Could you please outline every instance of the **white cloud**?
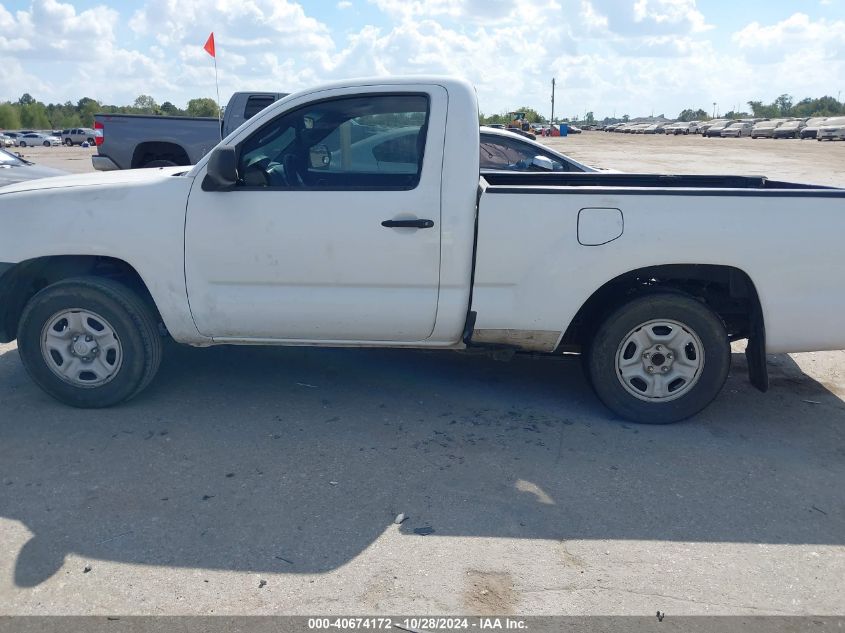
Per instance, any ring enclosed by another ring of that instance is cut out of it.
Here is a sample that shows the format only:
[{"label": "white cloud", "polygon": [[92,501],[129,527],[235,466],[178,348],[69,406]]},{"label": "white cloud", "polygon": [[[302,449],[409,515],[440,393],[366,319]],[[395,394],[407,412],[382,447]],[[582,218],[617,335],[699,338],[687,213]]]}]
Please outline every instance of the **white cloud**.
[{"label": "white cloud", "polygon": [[807,14],[796,13],[785,20],[766,26],[755,21],[734,34],[732,39],[752,62],[761,63],[774,63],[796,55],[841,61],[845,52],[845,20],[829,21],[823,18],[813,22]]},{"label": "white cloud", "polygon": [[349,0],[342,0],[336,4],[337,8],[341,10],[344,10],[352,7],[353,3]]}]

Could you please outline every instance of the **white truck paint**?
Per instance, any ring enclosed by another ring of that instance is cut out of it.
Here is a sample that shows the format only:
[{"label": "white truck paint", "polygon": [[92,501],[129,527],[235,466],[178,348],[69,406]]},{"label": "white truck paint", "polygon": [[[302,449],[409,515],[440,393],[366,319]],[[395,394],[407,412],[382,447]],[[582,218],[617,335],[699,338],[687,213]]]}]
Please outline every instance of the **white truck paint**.
[{"label": "white truck paint", "polygon": [[[236,130],[195,166],[121,171],[45,179],[0,188],[0,341],[17,338],[32,377],[52,395],[77,406],[104,406],[132,396],[144,384],[120,386],[135,362],[153,373],[158,360],[135,358],[130,333],[114,325],[115,336],[123,341],[122,366],[91,386],[38,366],[51,363],[43,328],[30,320],[67,278],[107,276],[149,301],[147,308],[177,342],[191,345],[252,344],[416,347],[457,349],[483,344],[545,353],[586,351],[600,397],[618,414],[643,422],[671,422],[697,412],[716,395],[727,372],[728,341],[748,337],[753,382],[766,388],[764,353],[845,348],[845,261],[838,243],[845,230],[844,190],[732,177],[664,177],[601,173],[479,174],[479,130],[474,89],[464,81],[433,77],[336,83],[285,97]],[[396,96],[424,96],[428,114],[416,147],[390,146],[399,158],[368,159],[358,173],[345,155],[355,157],[355,133],[375,148],[389,118],[339,119],[337,148],[318,138],[324,119],[310,117],[333,104],[382,103]],[[414,186],[328,186],[360,177],[377,183],[383,174],[402,174],[422,156]],[[287,143],[285,154],[224,168],[227,155],[241,161],[264,138]],[[692,338],[666,360],[660,346],[670,330]],[[91,362],[84,347],[70,348],[73,371]],[[625,347],[626,314],[647,315],[629,334],[634,342]],[[601,373],[615,362],[624,393]],[[425,228],[382,226],[383,221],[424,221]],[[626,375],[626,363],[642,374],[645,387]],[[88,298],[67,310],[94,310]],[[294,141],[283,141],[288,120],[300,123],[289,129]],[[230,171],[237,180],[220,187]],[[251,169],[264,181],[256,186]]]}]

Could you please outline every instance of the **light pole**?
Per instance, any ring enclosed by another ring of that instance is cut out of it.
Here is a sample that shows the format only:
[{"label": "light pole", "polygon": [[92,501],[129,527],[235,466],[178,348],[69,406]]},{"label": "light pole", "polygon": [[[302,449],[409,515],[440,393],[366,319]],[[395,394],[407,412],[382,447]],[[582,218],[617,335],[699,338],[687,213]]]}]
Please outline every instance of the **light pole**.
[{"label": "light pole", "polygon": [[715,120],[716,116],[716,111],[717,103],[715,102],[713,102],[713,117]]},{"label": "light pole", "polygon": [[551,102],[551,113],[550,124],[554,124],[554,118],[555,96],[555,86],[556,82],[555,78],[552,78],[551,85],[552,85]]}]

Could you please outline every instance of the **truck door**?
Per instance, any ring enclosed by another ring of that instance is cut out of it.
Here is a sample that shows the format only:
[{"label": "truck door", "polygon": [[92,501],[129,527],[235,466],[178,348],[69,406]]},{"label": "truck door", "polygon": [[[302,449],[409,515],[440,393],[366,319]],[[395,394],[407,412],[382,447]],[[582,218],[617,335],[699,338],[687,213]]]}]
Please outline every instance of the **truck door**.
[{"label": "truck door", "polygon": [[357,341],[421,341],[431,336],[436,316],[440,267],[440,188],[447,100],[444,88],[433,86],[404,91],[399,86],[367,87],[367,94],[349,94],[349,90],[322,91],[318,101],[302,98],[273,118],[245,129],[237,142],[239,184],[231,191],[204,191],[201,186],[206,170],[199,170],[188,201],[185,243],[185,268],[190,306],[199,331],[220,340]]}]

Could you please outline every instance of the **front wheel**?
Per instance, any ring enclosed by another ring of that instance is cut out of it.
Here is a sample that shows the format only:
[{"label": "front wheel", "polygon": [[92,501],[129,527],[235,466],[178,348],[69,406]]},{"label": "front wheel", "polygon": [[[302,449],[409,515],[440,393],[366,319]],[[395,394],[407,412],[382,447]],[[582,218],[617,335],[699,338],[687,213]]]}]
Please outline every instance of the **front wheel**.
[{"label": "front wheel", "polygon": [[19,144],[20,147],[26,147],[26,142],[24,141],[20,141]]},{"label": "front wheel", "polygon": [[55,283],[38,292],[28,303],[21,318],[18,333],[18,348],[25,368],[36,383],[51,396],[68,405],[84,408],[107,407],[129,399],[146,387],[155,375],[161,360],[162,344],[154,311],[131,290],[115,281],[94,277],[81,277]]},{"label": "front wheel", "polygon": [[48,141],[44,141],[43,144],[44,147],[51,147],[51,143]]},{"label": "front wheel", "polygon": [[717,315],[705,305],[686,295],[663,293],[640,297],[621,307],[608,317],[600,327],[588,349],[586,363],[590,380],[599,398],[616,414],[632,421],[650,424],[665,424],[680,421],[701,411],[717,396],[727,377],[730,364],[730,347],[725,327]]},{"label": "front wheel", "polygon": [[73,146],[73,142],[72,139],[68,138],[66,138],[64,142],[64,143],[67,147],[71,147]]}]

